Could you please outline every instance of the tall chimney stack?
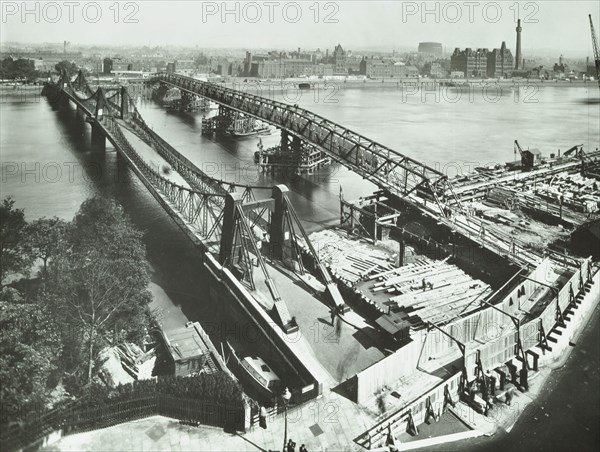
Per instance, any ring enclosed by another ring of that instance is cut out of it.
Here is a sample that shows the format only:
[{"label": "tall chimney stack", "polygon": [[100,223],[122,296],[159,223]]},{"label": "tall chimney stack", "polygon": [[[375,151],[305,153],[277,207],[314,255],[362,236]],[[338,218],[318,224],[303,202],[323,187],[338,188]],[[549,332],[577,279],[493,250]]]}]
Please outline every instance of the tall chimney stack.
[{"label": "tall chimney stack", "polygon": [[518,70],[520,69],[520,65],[522,57],[521,54],[521,33],[522,29],[521,25],[521,21],[519,18],[516,30],[517,34],[516,41],[516,54],[515,58],[516,64],[515,69]]}]

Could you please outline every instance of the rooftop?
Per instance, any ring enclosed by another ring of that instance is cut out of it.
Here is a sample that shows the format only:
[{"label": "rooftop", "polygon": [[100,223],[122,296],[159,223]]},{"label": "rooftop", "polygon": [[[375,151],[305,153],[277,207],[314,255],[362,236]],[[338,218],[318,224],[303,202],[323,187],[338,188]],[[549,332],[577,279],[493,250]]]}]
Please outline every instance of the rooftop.
[{"label": "rooftop", "polygon": [[172,356],[175,361],[181,361],[201,356],[208,352],[209,350],[195,327],[195,323],[189,322],[187,326],[164,332],[165,339],[167,340],[167,346]]}]

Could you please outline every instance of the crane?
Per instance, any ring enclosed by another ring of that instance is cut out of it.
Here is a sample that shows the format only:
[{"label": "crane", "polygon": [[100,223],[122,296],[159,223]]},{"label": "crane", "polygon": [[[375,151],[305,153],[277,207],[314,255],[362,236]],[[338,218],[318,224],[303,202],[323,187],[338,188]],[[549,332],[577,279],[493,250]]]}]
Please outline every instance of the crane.
[{"label": "crane", "polygon": [[600,53],[596,36],[596,34],[593,23],[591,14],[589,14],[589,18],[591,31],[593,48],[594,54],[595,65],[596,75],[596,79],[598,82],[599,88],[600,90]]},{"label": "crane", "polygon": [[563,153],[563,157],[566,157],[575,152],[575,156],[580,156],[580,158],[583,154],[583,144],[579,145],[576,145],[572,147]]},{"label": "crane", "polygon": [[540,163],[540,152],[536,149],[531,149],[523,150],[517,140],[514,141],[515,149],[515,155],[517,150],[518,150],[521,156],[521,167],[522,171],[529,171],[533,169],[536,165]]},{"label": "crane", "polygon": [[523,151],[517,140],[514,141],[514,142],[516,149],[518,149],[519,152],[522,157],[523,155]]}]

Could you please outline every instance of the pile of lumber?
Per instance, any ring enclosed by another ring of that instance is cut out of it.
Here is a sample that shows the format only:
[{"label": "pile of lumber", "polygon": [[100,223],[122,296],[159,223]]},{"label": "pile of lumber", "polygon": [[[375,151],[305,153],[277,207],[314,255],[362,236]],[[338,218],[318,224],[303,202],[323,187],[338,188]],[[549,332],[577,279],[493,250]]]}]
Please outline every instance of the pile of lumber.
[{"label": "pile of lumber", "polygon": [[426,327],[427,322],[440,323],[471,311],[479,307],[479,302],[487,298],[492,291],[489,285],[472,278],[457,267],[447,263],[447,259],[440,261],[434,261],[424,257],[414,263],[395,269],[386,271],[369,276],[368,280],[374,282],[368,287],[372,294],[382,293],[389,294],[388,301],[383,304],[389,307],[394,306],[394,311],[400,314],[410,322],[413,329],[420,329]]},{"label": "pile of lumber", "polygon": [[394,257],[390,252],[376,247],[365,241],[345,237],[343,231],[328,229],[311,234],[310,239],[319,256],[322,263],[327,267],[334,278],[351,286],[371,274],[378,273],[392,269]]},{"label": "pile of lumber", "polygon": [[516,195],[515,191],[507,188],[495,187],[490,190],[485,197],[484,204],[494,207],[510,208]]}]

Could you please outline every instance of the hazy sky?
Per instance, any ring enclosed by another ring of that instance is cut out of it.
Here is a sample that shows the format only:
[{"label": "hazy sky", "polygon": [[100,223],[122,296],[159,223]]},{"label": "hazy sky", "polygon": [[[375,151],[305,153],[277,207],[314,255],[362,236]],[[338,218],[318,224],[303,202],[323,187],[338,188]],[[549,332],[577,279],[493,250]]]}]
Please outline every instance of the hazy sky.
[{"label": "hazy sky", "polygon": [[73,44],[132,45],[144,44],[153,46],[167,44],[206,47],[267,48],[331,48],[339,42],[347,49],[374,49],[415,48],[420,41],[439,41],[450,51],[455,47],[499,47],[503,39],[514,52],[516,17],[519,13],[523,23],[522,44],[526,54],[527,49],[552,49],[570,56],[592,55],[588,15],[592,14],[597,31],[600,27],[600,2],[596,0],[571,1],[563,0],[541,1],[468,1],[444,2],[347,0],[331,2],[294,1],[233,2],[183,1],[88,2],[82,1],[27,2],[26,12],[22,1],[2,1],[1,40],[35,43],[69,41]]}]

